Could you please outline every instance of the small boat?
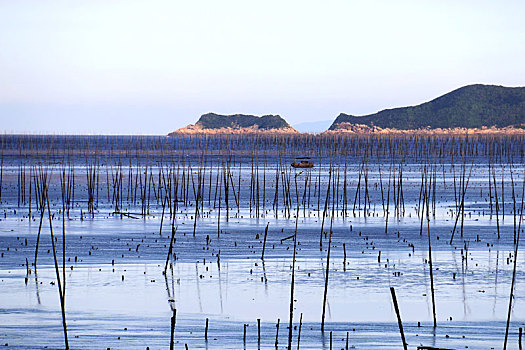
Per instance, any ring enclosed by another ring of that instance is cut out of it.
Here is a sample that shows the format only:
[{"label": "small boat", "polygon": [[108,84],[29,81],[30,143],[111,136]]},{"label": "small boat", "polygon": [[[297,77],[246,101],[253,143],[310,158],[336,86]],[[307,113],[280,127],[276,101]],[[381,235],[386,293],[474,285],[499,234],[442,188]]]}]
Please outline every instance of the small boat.
[{"label": "small boat", "polygon": [[312,160],[308,157],[303,157],[299,158],[295,158],[297,159],[292,163],[291,164],[292,167],[297,168],[313,168],[314,166],[314,164]]}]

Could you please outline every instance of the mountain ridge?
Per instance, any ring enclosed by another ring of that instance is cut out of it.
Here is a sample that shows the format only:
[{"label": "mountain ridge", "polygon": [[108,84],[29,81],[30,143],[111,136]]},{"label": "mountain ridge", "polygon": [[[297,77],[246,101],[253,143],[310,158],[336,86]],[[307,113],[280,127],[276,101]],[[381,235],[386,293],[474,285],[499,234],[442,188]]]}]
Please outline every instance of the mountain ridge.
[{"label": "mountain ridge", "polygon": [[430,128],[436,129],[498,127],[496,128],[513,127],[522,127],[525,123],[525,87],[508,87],[493,85],[474,84],[461,87],[427,102],[412,106],[385,109],[373,114],[358,116],[341,113],[334,121],[329,129],[333,131],[342,130],[358,125],[362,125],[373,128],[405,130]]}]

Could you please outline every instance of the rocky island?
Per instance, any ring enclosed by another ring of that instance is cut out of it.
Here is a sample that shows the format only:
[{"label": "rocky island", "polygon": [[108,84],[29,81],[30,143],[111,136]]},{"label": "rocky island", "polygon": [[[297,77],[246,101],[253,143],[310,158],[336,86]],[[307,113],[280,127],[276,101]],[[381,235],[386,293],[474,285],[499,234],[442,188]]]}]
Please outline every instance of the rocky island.
[{"label": "rocky island", "polygon": [[260,117],[252,115],[237,114],[233,115],[222,115],[214,113],[208,113],[201,116],[196,124],[191,124],[167,135],[172,136],[184,134],[239,134],[262,133],[299,133],[279,115],[265,115]]}]

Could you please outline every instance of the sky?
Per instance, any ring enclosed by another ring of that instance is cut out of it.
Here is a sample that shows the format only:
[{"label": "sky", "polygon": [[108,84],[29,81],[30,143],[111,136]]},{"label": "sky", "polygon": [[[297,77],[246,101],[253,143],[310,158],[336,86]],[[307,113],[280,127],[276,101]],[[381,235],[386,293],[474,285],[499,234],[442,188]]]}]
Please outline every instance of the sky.
[{"label": "sky", "polygon": [[419,104],[465,85],[477,83],[525,87],[525,1],[441,0],[286,1],[214,0],[171,1],[51,0],[0,0],[0,133],[105,134],[164,134],[198,120],[200,115],[210,112],[225,114],[279,114],[291,124],[334,119],[340,112],[363,116],[387,108]]}]

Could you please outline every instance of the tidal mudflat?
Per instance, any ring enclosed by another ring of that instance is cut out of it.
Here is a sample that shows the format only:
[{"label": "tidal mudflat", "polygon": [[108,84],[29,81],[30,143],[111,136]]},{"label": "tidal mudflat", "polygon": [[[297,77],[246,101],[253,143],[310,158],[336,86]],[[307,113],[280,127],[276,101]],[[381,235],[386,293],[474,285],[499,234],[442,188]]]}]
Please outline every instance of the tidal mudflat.
[{"label": "tidal mudflat", "polygon": [[[455,349],[500,349],[518,349],[525,320],[524,282],[525,257],[519,248],[524,195],[523,136],[343,136],[329,135],[130,137],[2,136],[1,140],[0,197],[0,344],[12,349],[66,348],[66,342],[71,349],[206,348],[403,349],[403,343],[390,289],[395,290],[407,348],[427,346]],[[296,157],[310,156],[315,167],[304,169],[290,167]]]}]

